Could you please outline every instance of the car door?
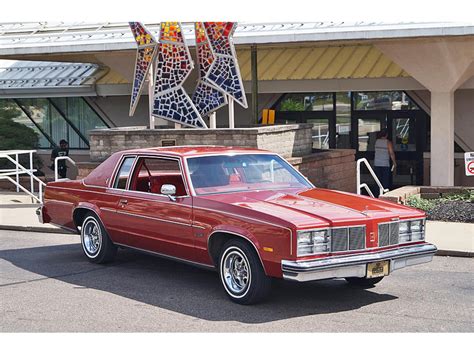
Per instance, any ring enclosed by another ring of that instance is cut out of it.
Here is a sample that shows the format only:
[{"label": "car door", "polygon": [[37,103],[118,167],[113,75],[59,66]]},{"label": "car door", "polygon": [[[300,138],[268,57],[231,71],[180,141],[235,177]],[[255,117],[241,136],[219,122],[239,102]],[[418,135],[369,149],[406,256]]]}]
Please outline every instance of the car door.
[{"label": "car door", "polygon": [[[194,255],[194,245],[192,229],[192,200],[184,180],[180,161],[178,158],[159,156],[140,156],[137,160],[130,180],[127,187],[123,192],[117,211],[120,216],[123,229],[127,235],[126,245],[141,249],[193,261]],[[171,197],[161,193],[161,187],[166,184],[176,186],[176,195]]]}]

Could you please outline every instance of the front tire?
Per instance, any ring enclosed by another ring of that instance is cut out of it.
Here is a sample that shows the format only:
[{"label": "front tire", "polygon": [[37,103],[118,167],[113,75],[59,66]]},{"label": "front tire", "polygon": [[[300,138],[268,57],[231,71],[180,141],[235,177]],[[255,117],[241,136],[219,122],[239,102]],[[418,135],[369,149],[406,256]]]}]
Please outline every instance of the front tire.
[{"label": "front tire", "polygon": [[117,248],[110,239],[106,231],[99,218],[95,214],[90,212],[91,213],[87,213],[82,224],[81,233],[81,243],[84,253],[90,262],[101,264],[113,261],[116,255]]},{"label": "front tire", "polygon": [[234,302],[245,305],[253,304],[263,300],[269,293],[271,286],[271,279],[265,273],[263,267],[257,254],[253,247],[246,242],[236,239],[226,242],[221,251],[219,261],[219,272],[222,283],[230,299]]},{"label": "front tire", "polygon": [[346,281],[351,285],[361,288],[370,288],[376,286],[374,285],[378,283],[384,278],[382,275],[381,277],[371,278],[362,278],[352,277],[346,278]]}]

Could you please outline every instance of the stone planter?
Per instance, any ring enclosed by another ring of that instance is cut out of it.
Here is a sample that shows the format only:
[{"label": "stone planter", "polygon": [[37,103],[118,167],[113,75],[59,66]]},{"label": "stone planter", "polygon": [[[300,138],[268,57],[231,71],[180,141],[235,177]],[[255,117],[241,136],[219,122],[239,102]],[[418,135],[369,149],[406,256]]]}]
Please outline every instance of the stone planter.
[{"label": "stone planter", "polygon": [[286,158],[311,154],[312,150],[312,124],[291,124],[289,125],[261,126],[257,127],[231,129],[227,128],[209,129],[157,129],[151,130],[138,127],[128,127],[92,130],[90,132],[90,157],[92,161],[102,161],[115,152],[127,149],[158,147],[170,145],[180,146],[185,145],[213,145],[257,148],[275,152]]},{"label": "stone planter", "polygon": [[432,243],[437,246],[440,255],[449,255],[474,256],[474,224],[470,223],[447,222],[439,221],[427,221],[426,228],[426,241]]}]

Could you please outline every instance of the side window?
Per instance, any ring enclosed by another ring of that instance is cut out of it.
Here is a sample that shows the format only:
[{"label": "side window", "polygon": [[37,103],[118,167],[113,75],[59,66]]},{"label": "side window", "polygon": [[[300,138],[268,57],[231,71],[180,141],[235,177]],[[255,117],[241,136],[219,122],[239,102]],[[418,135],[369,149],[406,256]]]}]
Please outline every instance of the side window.
[{"label": "side window", "polygon": [[161,194],[161,187],[165,184],[170,184],[176,186],[176,196],[183,196],[187,194],[184,184],[178,160],[158,158],[140,158],[136,166],[132,181],[130,185],[130,190],[152,193]]},{"label": "side window", "polygon": [[116,176],[113,187],[119,189],[124,189],[126,188],[128,179],[130,174],[131,168],[135,159],[135,157],[128,157],[123,160],[123,161],[121,166]]}]

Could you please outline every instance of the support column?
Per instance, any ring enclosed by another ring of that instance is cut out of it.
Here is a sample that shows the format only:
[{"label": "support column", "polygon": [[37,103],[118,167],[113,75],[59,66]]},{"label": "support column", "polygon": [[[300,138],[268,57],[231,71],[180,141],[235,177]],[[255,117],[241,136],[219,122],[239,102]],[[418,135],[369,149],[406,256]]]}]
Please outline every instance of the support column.
[{"label": "support column", "polygon": [[431,91],[431,162],[430,173],[432,186],[454,186],[454,92],[437,92]]},{"label": "support column", "polygon": [[258,74],[257,59],[258,61],[257,54],[257,46],[253,45],[251,48],[251,68],[252,90],[252,114],[253,124],[258,124]]}]

